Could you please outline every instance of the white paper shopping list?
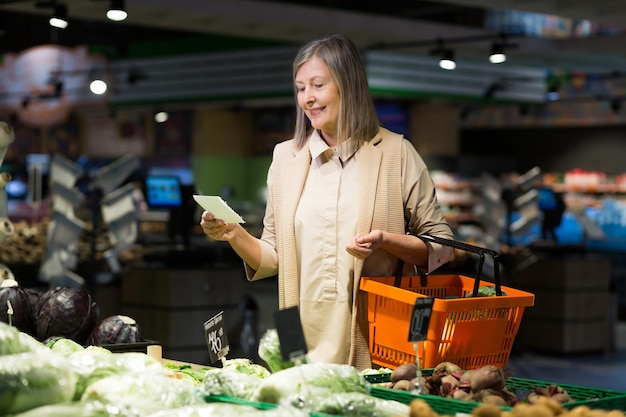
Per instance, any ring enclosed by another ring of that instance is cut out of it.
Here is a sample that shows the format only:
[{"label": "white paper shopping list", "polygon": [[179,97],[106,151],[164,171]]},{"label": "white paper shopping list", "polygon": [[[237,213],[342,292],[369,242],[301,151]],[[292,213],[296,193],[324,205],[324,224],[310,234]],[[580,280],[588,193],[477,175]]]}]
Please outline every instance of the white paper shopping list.
[{"label": "white paper shopping list", "polygon": [[245,223],[245,220],[237,213],[219,196],[193,195],[195,201],[205,210],[212,213],[216,219],[222,220],[228,223]]}]

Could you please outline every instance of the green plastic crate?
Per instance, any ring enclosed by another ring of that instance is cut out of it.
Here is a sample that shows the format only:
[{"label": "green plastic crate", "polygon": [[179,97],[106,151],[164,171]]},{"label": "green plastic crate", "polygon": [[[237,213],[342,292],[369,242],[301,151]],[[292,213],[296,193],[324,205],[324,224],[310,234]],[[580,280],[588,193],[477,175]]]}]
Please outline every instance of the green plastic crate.
[{"label": "green plastic crate", "polygon": [[419,398],[427,402],[435,412],[441,415],[448,415],[453,416],[459,413],[471,414],[472,410],[480,403],[456,400],[448,398],[427,394],[418,395],[402,390],[398,390],[374,386],[371,389],[371,395],[381,399],[397,401],[408,405],[415,399]]},{"label": "green plastic crate", "polygon": [[[505,382],[507,388],[519,398],[525,398],[536,388],[544,388],[550,385],[557,385],[563,388],[575,401],[562,404],[564,408],[569,409],[582,405],[595,409],[626,411],[626,392],[551,382],[513,377],[508,377]],[[470,413],[480,403],[446,398],[428,394],[419,395],[404,391],[381,387],[373,386],[371,394],[379,398],[394,400],[409,404],[412,399],[419,398],[424,399],[438,414]],[[389,382],[390,373],[365,375],[368,381],[375,384]],[[432,369],[426,369],[422,371],[425,376],[432,375]],[[511,407],[504,406],[500,408],[511,410]]]},{"label": "green plastic crate", "polygon": [[526,396],[536,388],[543,388],[552,385],[557,385],[563,388],[575,401],[564,403],[563,407],[567,409],[571,409],[581,405],[585,405],[591,408],[607,410],[619,410],[626,411],[626,392],[621,391],[573,385],[560,383],[540,381],[536,380],[513,377],[506,378],[506,386],[520,398],[520,396]]},{"label": "green plastic crate", "polygon": [[[257,402],[244,399],[236,397],[221,395],[212,395],[210,396],[205,396],[204,398],[206,402],[224,402],[234,404],[247,405],[251,406],[260,410],[268,410],[276,408],[277,404],[262,402]],[[321,413],[309,413],[309,417],[342,417],[340,416],[332,416],[327,414]]]}]

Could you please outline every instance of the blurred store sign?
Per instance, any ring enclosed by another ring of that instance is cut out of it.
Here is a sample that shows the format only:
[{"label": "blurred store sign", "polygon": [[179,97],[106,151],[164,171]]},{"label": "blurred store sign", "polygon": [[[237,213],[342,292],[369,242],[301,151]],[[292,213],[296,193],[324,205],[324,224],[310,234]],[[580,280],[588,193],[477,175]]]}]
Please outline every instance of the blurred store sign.
[{"label": "blurred store sign", "polygon": [[78,105],[106,103],[108,95],[97,96],[90,93],[88,86],[92,76],[106,74],[108,63],[104,57],[89,55],[86,46],[71,48],[55,45],[43,45],[28,49],[18,54],[5,54],[0,69],[0,108],[8,108],[18,116],[20,121],[25,124],[37,127],[49,127],[64,121],[72,108]]}]

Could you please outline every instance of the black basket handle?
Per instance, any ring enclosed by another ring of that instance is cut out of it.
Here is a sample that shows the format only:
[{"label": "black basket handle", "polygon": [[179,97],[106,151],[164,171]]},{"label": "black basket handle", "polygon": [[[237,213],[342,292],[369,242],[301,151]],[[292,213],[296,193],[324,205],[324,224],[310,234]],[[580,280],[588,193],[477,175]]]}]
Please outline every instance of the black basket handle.
[{"label": "black basket handle", "polygon": [[[417,235],[418,238],[426,242],[431,242],[474,253],[479,255],[479,262],[477,268],[473,290],[473,296],[476,297],[480,286],[480,279],[485,260],[485,254],[491,255],[494,261],[494,279],[496,295],[501,297],[502,293],[499,270],[499,253],[493,250],[457,241],[429,235]],[[404,261],[399,260],[398,268],[396,274],[395,286],[399,288],[403,272]],[[420,270],[421,282],[421,286],[426,286],[426,274]]]}]

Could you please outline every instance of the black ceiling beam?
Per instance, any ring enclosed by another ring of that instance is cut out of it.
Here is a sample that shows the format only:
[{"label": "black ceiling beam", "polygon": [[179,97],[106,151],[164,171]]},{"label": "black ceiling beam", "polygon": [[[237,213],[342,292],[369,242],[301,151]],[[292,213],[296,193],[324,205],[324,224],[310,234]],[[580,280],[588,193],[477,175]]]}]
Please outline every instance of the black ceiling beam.
[{"label": "black ceiling beam", "polygon": [[368,50],[383,50],[396,49],[413,48],[426,47],[443,44],[447,45],[465,43],[484,41],[502,41],[504,48],[513,46],[507,43],[508,39],[523,36],[523,35],[511,33],[494,33],[492,34],[487,34],[450,38],[443,38],[439,37],[432,40],[427,40],[411,41],[392,43],[376,43],[365,48]]}]

